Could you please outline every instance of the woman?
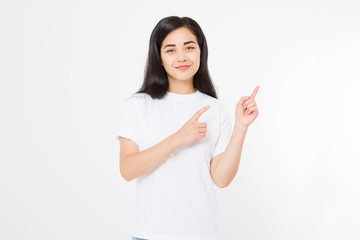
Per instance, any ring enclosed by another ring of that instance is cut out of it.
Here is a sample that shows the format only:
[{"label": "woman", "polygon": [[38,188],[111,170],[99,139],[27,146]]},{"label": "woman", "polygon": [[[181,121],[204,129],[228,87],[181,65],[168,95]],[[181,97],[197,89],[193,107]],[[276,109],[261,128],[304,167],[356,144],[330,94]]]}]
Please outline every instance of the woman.
[{"label": "woman", "polygon": [[224,106],[218,99],[208,71],[207,62],[208,53],[206,39],[199,25],[192,18],[171,16],[161,19],[151,34],[144,81],[140,90],[125,101],[118,135],[121,139],[120,152],[120,173],[128,181],[137,178],[135,218],[133,220],[133,239],[168,240],[217,240],[221,238],[221,231],[219,227],[219,214],[214,185],[221,188],[228,186],[236,174],[240,161],[241,151],[248,126],[258,115],[257,107],[254,99],[259,88],[257,86],[251,96],[241,97],[236,107],[235,123],[232,130],[230,118]]}]

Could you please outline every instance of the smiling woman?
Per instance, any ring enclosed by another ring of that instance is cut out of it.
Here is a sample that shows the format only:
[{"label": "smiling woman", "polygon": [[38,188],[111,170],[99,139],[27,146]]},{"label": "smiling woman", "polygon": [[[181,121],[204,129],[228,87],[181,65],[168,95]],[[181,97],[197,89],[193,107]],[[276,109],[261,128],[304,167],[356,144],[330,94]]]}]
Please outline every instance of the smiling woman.
[{"label": "smiling woman", "polygon": [[[162,19],[155,27],[151,35],[148,56],[143,85],[139,91],[128,98],[124,106],[118,135],[121,141],[120,150],[120,171],[125,180],[137,179],[135,218],[133,224],[133,239],[220,240],[219,213],[214,185],[221,188],[226,187],[231,181],[238,168],[241,149],[247,128],[244,124],[248,124],[251,119],[244,119],[236,127],[237,132],[232,134],[231,120],[224,106],[218,99],[208,71],[207,60],[208,55],[206,39],[199,25],[192,18],[172,16]],[[251,107],[247,111],[255,111],[254,93],[251,98],[245,98],[240,101],[238,109],[244,115],[245,106]]]},{"label": "smiling woman", "polygon": [[197,22],[190,18],[186,17],[180,18],[175,16],[171,16],[162,19],[155,27],[150,37],[148,56],[143,85],[137,93],[147,93],[154,99],[161,99],[168,92],[184,94],[189,93],[194,93],[196,89],[212,97],[217,98],[216,92],[209,73],[207,61],[208,59],[208,51],[206,39],[204,34]]},{"label": "smiling woman", "polygon": [[[182,27],[173,31],[167,35],[163,42],[161,49],[161,55],[162,65],[165,69],[169,82],[169,92],[175,92],[179,84],[187,84],[191,86],[193,81],[194,76],[198,70],[200,65],[200,49],[195,36],[188,28]],[[195,89],[192,90],[195,92]]]}]

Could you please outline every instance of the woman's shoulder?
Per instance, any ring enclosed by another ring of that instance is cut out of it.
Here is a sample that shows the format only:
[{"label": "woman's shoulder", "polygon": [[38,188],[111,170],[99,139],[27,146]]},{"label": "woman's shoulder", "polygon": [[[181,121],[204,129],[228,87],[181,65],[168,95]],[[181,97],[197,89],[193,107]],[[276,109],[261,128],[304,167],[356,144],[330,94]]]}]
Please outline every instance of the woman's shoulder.
[{"label": "woman's shoulder", "polygon": [[216,106],[222,106],[223,104],[220,99],[211,96],[204,93],[201,93],[203,98],[206,99],[207,102]]},{"label": "woman's shoulder", "polygon": [[141,95],[136,93],[137,94],[133,94],[125,98],[125,99],[122,105],[123,105],[123,108],[128,109],[136,109],[140,106],[142,101],[141,98],[144,98]]},{"label": "woman's shoulder", "polygon": [[131,95],[126,99],[126,102],[137,103],[137,102],[141,102],[145,101],[149,99],[150,95],[149,95],[146,93],[135,93]]},{"label": "woman's shoulder", "polygon": [[[228,113],[228,109],[225,103],[222,99],[219,99],[203,93],[202,94],[203,99],[205,99],[204,103],[208,104],[210,104],[212,109],[220,115],[225,115]],[[204,105],[206,104],[202,104]]]}]

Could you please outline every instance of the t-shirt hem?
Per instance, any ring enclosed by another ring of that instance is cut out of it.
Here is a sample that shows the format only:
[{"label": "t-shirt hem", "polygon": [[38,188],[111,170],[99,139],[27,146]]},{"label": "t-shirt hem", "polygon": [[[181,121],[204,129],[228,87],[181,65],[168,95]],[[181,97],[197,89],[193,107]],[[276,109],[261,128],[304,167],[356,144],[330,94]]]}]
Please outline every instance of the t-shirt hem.
[{"label": "t-shirt hem", "polygon": [[116,135],[119,137],[123,137],[131,140],[136,144],[139,146],[139,144],[136,136],[130,132],[122,131],[123,132],[118,132]]},{"label": "t-shirt hem", "polygon": [[220,235],[208,236],[204,237],[198,236],[192,236],[178,235],[160,234],[152,233],[138,232],[134,232],[133,236],[138,238],[142,238],[150,240],[194,240],[221,240],[221,239]]}]

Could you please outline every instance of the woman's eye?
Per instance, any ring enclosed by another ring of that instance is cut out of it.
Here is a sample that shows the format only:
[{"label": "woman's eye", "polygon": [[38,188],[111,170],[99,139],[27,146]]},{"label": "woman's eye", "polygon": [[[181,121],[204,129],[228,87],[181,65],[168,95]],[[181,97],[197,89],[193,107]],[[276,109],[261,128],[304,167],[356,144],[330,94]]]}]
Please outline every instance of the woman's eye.
[{"label": "woman's eye", "polygon": [[[165,52],[167,53],[171,53],[175,51],[174,49],[170,49]],[[186,48],[187,49],[192,50],[190,49],[194,49],[196,48],[191,46]]]}]

